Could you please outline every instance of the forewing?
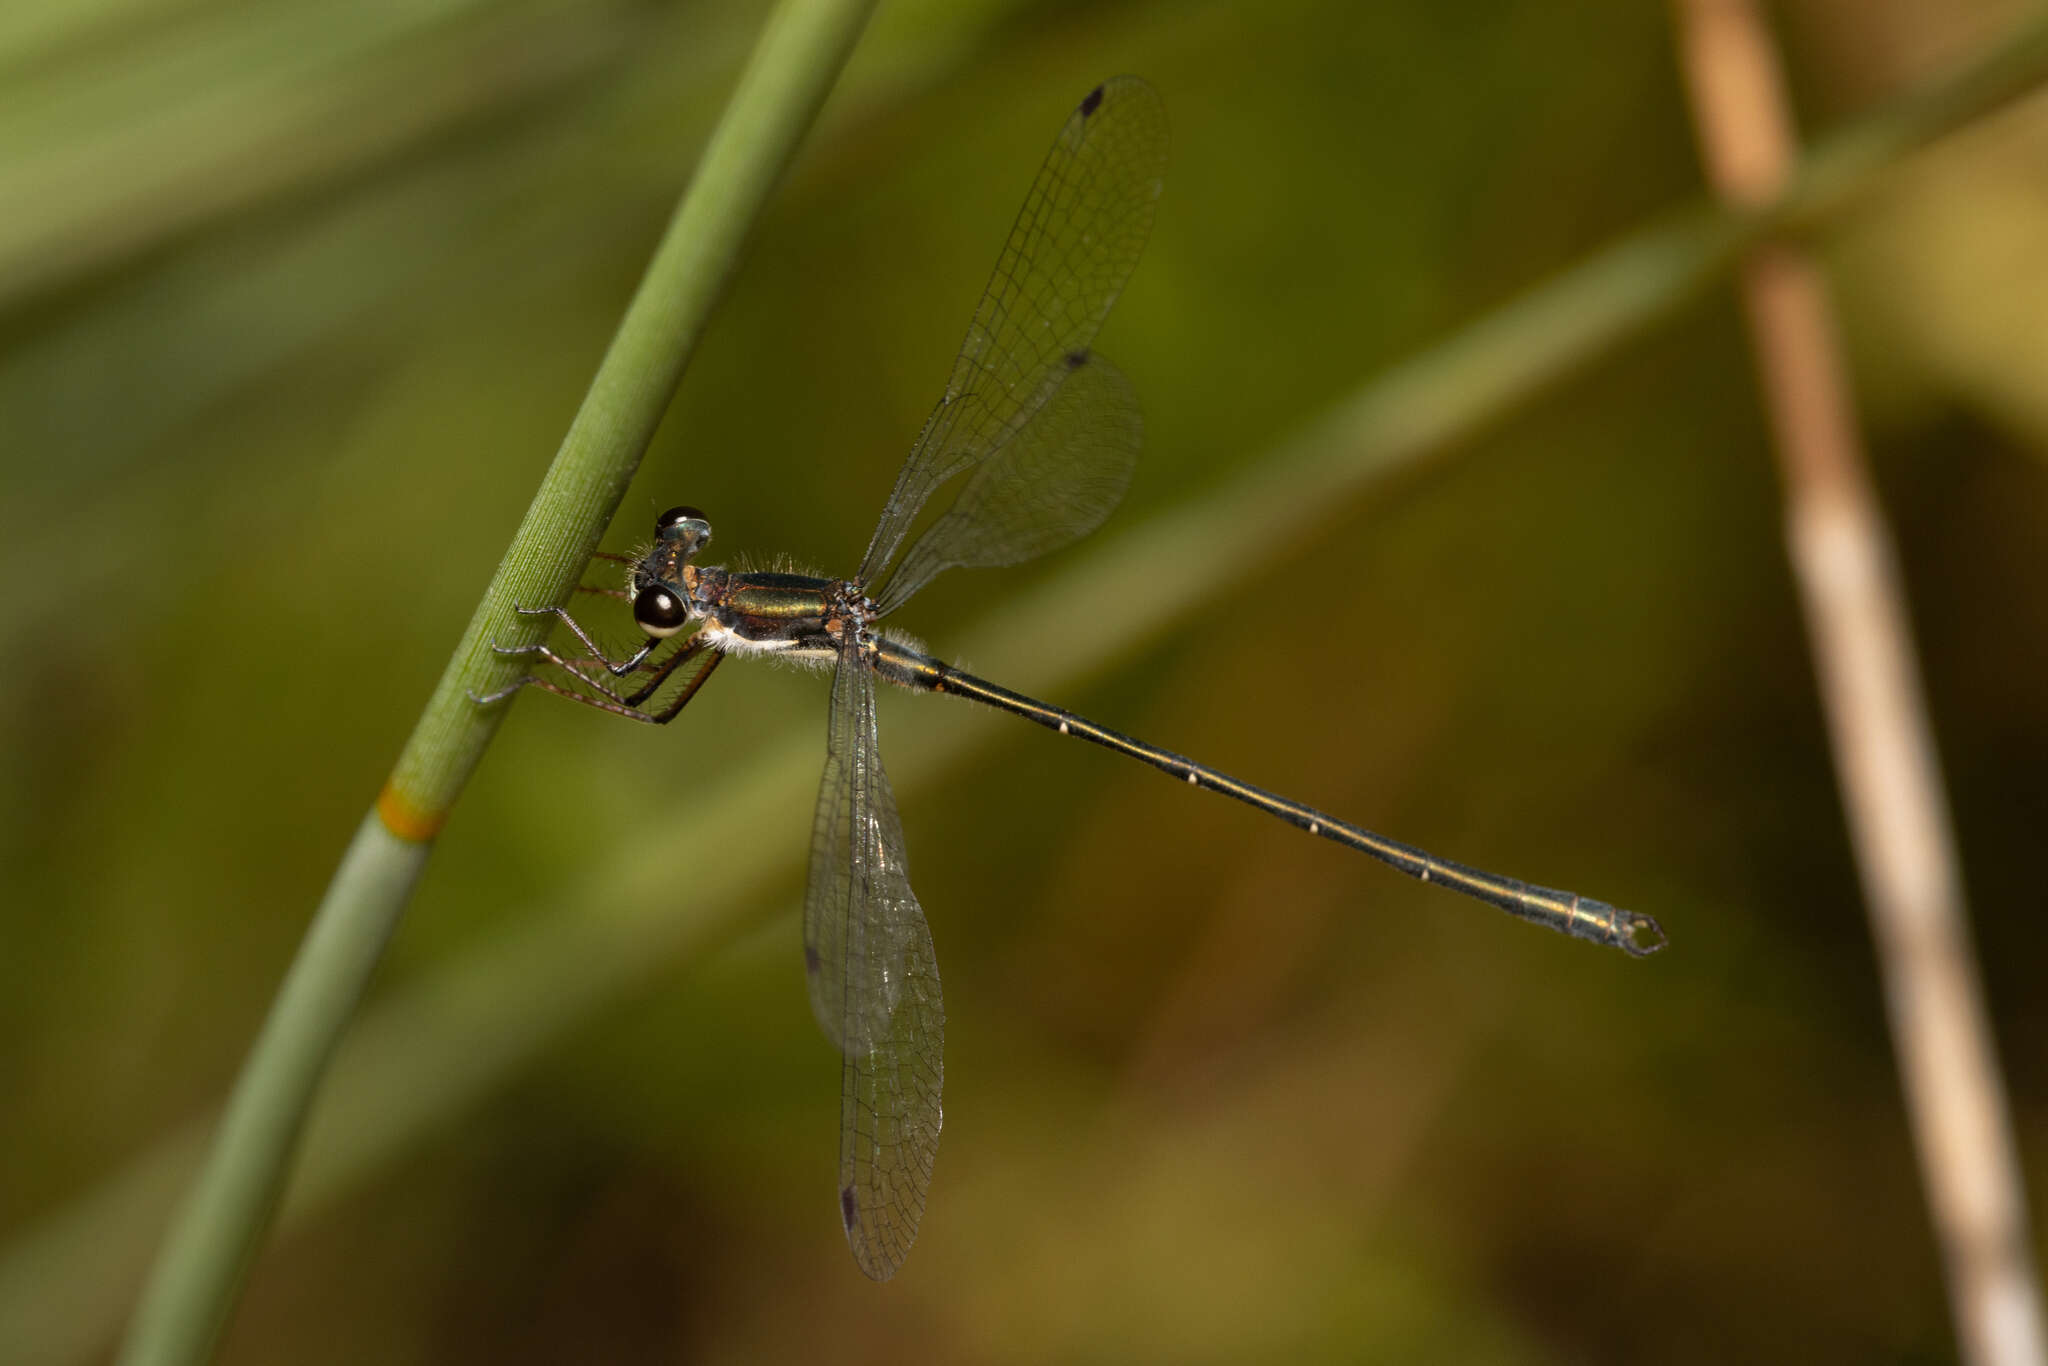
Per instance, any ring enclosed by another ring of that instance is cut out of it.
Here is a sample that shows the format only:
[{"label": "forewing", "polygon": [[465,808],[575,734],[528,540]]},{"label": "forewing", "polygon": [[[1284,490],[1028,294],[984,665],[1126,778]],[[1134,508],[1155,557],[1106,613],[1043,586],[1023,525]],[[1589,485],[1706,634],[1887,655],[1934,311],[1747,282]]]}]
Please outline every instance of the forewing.
[{"label": "forewing", "polygon": [[1142,425],[1133,393],[1124,377],[1098,355],[1074,356],[1066,381],[1017,433],[975,471],[951,506],[907,550],[878,601],[881,614],[893,610],[946,568],[1013,565],[1052,551],[1094,531],[1123,498],[1142,444]]},{"label": "forewing", "polygon": [[1069,359],[1086,354],[1143,250],[1163,184],[1168,138],[1163,104],[1154,89],[1137,77],[1123,76],[1096,87],[1067,120],[1024,202],[969,328],[944,394],[906,460],[862,562],[859,580],[876,585],[924,503],[939,486],[989,457],[1021,429],[1075,373]]},{"label": "forewing", "polygon": [[877,1280],[893,1276],[916,1237],[942,1121],[944,1011],[932,940],[909,884],[897,811],[879,755],[872,673],[851,649],[841,656],[832,691],[826,770],[817,809],[805,919],[806,958],[813,1010],[843,1059],[839,1205],[850,1248],[863,1271]]}]

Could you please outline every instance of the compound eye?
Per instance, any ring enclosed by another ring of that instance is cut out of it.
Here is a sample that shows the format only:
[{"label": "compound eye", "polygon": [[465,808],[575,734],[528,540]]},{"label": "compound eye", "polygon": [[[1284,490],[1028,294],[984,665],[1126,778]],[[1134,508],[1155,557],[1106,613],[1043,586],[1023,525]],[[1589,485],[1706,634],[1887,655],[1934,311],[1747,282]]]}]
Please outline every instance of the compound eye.
[{"label": "compound eye", "polygon": [[658,537],[684,521],[691,520],[703,523],[708,527],[708,520],[701,510],[689,505],[681,505],[671,508],[661,514],[656,521],[655,532]]},{"label": "compound eye", "polygon": [[688,623],[688,614],[683,601],[667,588],[651,587],[641,591],[633,601],[633,614],[637,625],[651,638],[661,639],[674,635]]}]

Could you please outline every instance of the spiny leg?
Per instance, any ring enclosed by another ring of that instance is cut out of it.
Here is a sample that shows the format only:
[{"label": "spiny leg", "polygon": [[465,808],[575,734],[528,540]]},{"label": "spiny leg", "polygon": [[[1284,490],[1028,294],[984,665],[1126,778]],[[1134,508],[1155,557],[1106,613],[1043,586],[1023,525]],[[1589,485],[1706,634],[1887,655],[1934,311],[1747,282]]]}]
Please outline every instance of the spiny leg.
[{"label": "spiny leg", "polygon": [[[674,700],[649,718],[656,724],[665,725],[677,716],[702,687],[725,656],[723,652],[714,651],[694,676],[684,686]],[[702,648],[694,639],[685,650],[679,651],[662,669],[662,678],[666,678],[681,658]]]},{"label": "spiny leg", "polygon": [[[629,695],[623,695],[593,673],[598,661],[566,660],[551,650],[543,649],[537,652],[540,658],[572,675],[607,698],[624,706],[639,709],[664,686],[676,669],[708,648],[709,642],[700,635],[684,641],[667,657],[656,662],[642,662],[637,668],[652,675],[649,681]],[[699,685],[700,680],[691,682],[685,696]],[[707,672],[711,666],[708,662],[704,667]]]},{"label": "spiny leg", "polygon": [[506,687],[488,695],[471,694],[472,699],[478,706],[486,706],[501,701],[524,688],[531,686],[594,708],[641,722],[659,724],[655,717],[619,702],[593,696],[561,685],[536,675],[525,675]]},{"label": "spiny leg", "polygon": [[[631,706],[640,706],[657,693],[677,668],[709,645],[702,635],[693,636],[667,658],[658,662],[642,665],[642,670],[653,675],[644,685],[620,700]],[[690,684],[685,695],[701,684],[701,679]],[[713,666],[714,662],[705,664],[706,673]]]},{"label": "spiny leg", "polygon": [[585,660],[566,660],[551,651],[544,651],[539,657],[546,662],[552,664],[601,695],[622,705],[637,706],[634,699],[623,696],[612,686],[602,668],[597,662]]},{"label": "spiny leg", "polygon": [[672,700],[659,710],[652,713],[642,710],[642,704],[662,687],[678,667],[709,649],[709,641],[694,636],[660,663],[651,667],[654,674],[653,680],[629,696],[621,697],[596,679],[566,664],[560,666],[603,694],[604,701],[558,687],[538,678],[532,680],[537,686],[609,712],[652,724],[666,725],[682,712],[724,658],[723,653],[714,650]]},{"label": "spiny leg", "polygon": [[[503,656],[532,659],[554,666],[619,705],[631,706],[632,702],[615,691],[600,673],[605,667],[600,661],[566,659],[543,643],[531,646],[515,647],[493,646],[493,651]],[[480,703],[497,701],[533,681],[538,681],[538,675],[528,675],[506,688],[476,700]]]},{"label": "spiny leg", "polygon": [[524,616],[552,616],[567,624],[592,658],[586,661],[569,661],[554,651],[544,638],[526,645],[506,646],[494,642],[490,648],[499,656],[534,659],[553,665],[604,696],[607,705],[529,673],[490,694],[469,693],[471,700],[479,706],[496,704],[529,685],[609,710],[630,709],[630,704],[603,681],[586,672],[584,665],[600,666],[617,678],[638,669],[660,642],[650,637],[624,661],[613,661],[568,611],[558,606],[528,608],[515,606],[514,611]]},{"label": "spiny leg", "polygon": [[506,647],[494,645],[493,650],[500,655],[535,658],[559,668],[581,683],[599,692],[609,700],[609,705],[598,703],[581,693],[575,692],[534,674],[523,675],[501,688],[486,694],[469,692],[470,701],[479,706],[491,706],[506,699],[529,685],[580,701],[612,709],[625,707],[626,703],[603,682],[577,667],[575,662],[565,660],[543,644],[524,647]]},{"label": "spiny leg", "polygon": [[[488,695],[471,694],[472,701],[481,706],[502,701],[523,688],[531,686],[596,709],[643,723],[665,725],[674,719],[694,697],[725,655],[714,651],[673,700],[657,712],[649,713],[621,698],[596,680],[558,660],[553,660],[583,683],[601,692],[604,696],[593,696],[537,675],[525,675],[506,687]],[[693,640],[663,664],[664,679],[680,661],[700,653],[708,647]]]},{"label": "spiny leg", "polygon": [[[565,608],[557,606],[535,608],[515,607],[514,611],[523,616],[553,616],[568,627],[594,660],[600,663],[615,677],[622,677],[637,670],[659,642],[651,638],[646,640],[639,649],[623,661],[613,661],[590,635]],[[567,667],[549,648],[543,640],[529,645],[508,647],[493,645],[493,651],[506,656],[537,656]]]}]

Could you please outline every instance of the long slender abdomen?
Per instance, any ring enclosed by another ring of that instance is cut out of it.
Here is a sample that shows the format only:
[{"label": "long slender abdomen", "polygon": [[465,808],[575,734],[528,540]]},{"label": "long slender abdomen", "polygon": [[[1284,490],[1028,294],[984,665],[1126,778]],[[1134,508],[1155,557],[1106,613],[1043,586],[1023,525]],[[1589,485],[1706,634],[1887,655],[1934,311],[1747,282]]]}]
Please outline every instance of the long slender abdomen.
[{"label": "long slender abdomen", "polygon": [[1538,886],[1443,859],[1247,783],[1168,750],[1145,743],[1062,709],[1005,689],[886,638],[878,641],[873,665],[884,680],[917,690],[955,694],[1023,717],[1063,735],[1074,736],[1133,757],[1191,785],[1220,792],[1308,832],[1367,854],[1411,877],[1452,890],[1521,918],[1581,939],[1617,947],[1638,957],[1662,948],[1666,939],[1654,920],[1575,893]]}]

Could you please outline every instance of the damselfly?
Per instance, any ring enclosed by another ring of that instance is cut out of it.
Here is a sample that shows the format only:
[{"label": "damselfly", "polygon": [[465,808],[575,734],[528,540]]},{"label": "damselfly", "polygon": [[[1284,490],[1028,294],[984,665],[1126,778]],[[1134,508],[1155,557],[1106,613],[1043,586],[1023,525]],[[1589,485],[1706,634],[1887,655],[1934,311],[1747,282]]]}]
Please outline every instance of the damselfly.
[{"label": "damselfly", "polygon": [[[902,467],[858,571],[850,580],[697,565],[712,528],[698,509],[677,506],[658,517],[650,550],[631,558],[626,596],[646,641],[626,659],[613,661],[562,607],[520,610],[559,617],[591,656],[567,660],[543,643],[503,650],[561,668],[574,682],[532,675],[477,701],[491,704],[530,684],[641,722],[673,721],[728,653],[826,665],[834,669],[824,776],[814,820],[803,935],[810,1000],[819,1024],[843,1057],[839,1211],[860,1269],[883,1280],[899,1268],[918,1231],[940,1128],[944,1015],[932,939],[908,879],[900,821],[879,754],[875,711],[876,681],[973,700],[1136,758],[1193,787],[1214,790],[1427,881],[1568,934],[1642,955],[1663,946],[1661,931],[1649,917],[1443,860],[949,666],[878,625],[946,568],[1011,565],[1062,547],[1096,528],[1124,495],[1141,444],[1138,411],[1127,382],[1091,346],[1147,240],[1163,182],[1168,136],[1162,101],[1144,81],[1124,76],[1092,89],[1064,124],[1017,217],[939,402]],[[953,502],[904,548],[910,527],[935,491],[958,480]],[[645,677],[631,692],[607,683],[612,678]]]}]

